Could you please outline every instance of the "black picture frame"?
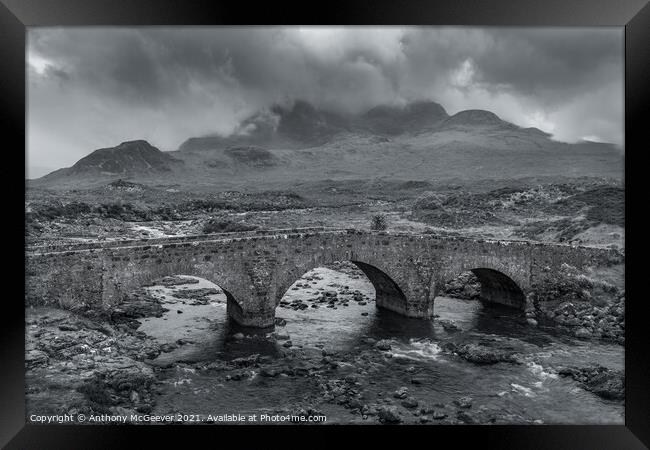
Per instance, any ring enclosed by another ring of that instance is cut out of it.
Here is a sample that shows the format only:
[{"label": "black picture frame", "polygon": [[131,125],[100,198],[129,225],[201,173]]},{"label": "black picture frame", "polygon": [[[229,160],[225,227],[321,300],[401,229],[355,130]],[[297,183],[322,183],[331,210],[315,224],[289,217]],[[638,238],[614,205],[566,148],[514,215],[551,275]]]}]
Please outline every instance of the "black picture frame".
[{"label": "black picture frame", "polygon": [[[432,446],[442,438],[453,439],[456,445],[472,440],[483,446],[500,448],[635,449],[650,445],[650,365],[644,353],[650,332],[645,323],[644,300],[637,288],[639,281],[633,277],[635,256],[642,254],[642,248],[634,245],[640,221],[636,220],[631,194],[635,190],[631,183],[639,181],[639,161],[647,146],[644,139],[650,94],[650,6],[647,0],[546,0],[501,0],[497,1],[459,0],[437,2],[422,0],[348,0],[343,2],[286,4],[269,2],[252,5],[248,2],[193,0],[0,0],[0,119],[3,126],[5,172],[3,178],[12,236],[5,243],[6,259],[18,273],[8,280],[24,280],[24,267],[10,262],[24,252],[24,243],[16,235],[24,236],[24,200],[16,186],[25,182],[25,161],[18,150],[25,147],[25,49],[26,27],[43,26],[122,25],[268,25],[272,24],[409,25],[552,26],[625,26],[625,147],[626,239],[632,242],[626,246],[626,299],[626,343],[625,347],[626,409],[624,426],[490,426],[353,427],[380,437],[398,436],[405,439],[402,443],[408,445],[415,439],[430,439]],[[20,301],[20,283],[14,283],[11,294],[3,299],[0,350],[0,445],[10,448],[114,448],[127,446],[134,434],[155,435],[169,443],[185,437],[185,433],[221,435],[227,430],[242,438],[242,444],[249,444],[256,439],[275,439],[264,433],[229,427],[171,425],[155,427],[119,426],[35,425],[26,423],[24,399],[24,306]],[[349,427],[306,427],[322,436],[333,429],[346,432]],[[284,434],[283,441],[287,440],[287,426],[273,429]],[[8,164],[9,154],[15,156]]]}]

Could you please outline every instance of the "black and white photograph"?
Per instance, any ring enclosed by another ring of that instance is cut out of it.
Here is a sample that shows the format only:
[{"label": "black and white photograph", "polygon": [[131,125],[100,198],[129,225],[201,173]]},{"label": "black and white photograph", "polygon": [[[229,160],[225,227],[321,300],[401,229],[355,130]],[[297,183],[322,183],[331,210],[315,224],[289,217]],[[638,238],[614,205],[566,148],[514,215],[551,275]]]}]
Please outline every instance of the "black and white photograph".
[{"label": "black and white photograph", "polygon": [[625,425],[625,31],[623,27],[387,26],[214,26],[35,26],[26,28],[25,78],[25,422],[55,425],[398,425]]}]

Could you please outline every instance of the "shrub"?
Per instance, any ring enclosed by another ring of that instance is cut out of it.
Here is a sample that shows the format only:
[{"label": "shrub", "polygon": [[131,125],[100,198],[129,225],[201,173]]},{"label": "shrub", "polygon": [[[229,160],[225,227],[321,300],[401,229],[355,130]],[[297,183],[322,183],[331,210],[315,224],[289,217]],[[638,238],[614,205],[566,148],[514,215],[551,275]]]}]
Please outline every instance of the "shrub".
[{"label": "shrub", "polygon": [[62,217],[69,218],[76,218],[81,215],[91,212],[91,206],[82,202],[73,202],[75,201],[65,204],[61,202],[57,202],[53,204],[43,205],[38,205],[34,207],[31,216],[39,219],[50,220]]},{"label": "shrub", "polygon": [[385,215],[381,214],[377,214],[379,215],[374,215],[371,220],[371,224],[370,226],[371,230],[379,231],[386,230],[387,228],[387,221]]}]

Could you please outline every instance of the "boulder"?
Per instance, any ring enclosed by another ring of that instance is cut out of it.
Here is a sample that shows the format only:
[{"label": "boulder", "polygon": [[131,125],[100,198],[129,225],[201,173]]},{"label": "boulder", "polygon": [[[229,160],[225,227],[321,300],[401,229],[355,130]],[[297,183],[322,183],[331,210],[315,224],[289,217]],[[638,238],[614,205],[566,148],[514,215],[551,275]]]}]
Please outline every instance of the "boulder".
[{"label": "boulder", "polygon": [[464,409],[468,409],[472,407],[472,401],[471,397],[463,397],[461,398],[453,401],[453,403],[459,407]]},{"label": "boulder", "polygon": [[402,422],[402,417],[397,407],[393,406],[380,406],[378,409],[378,415],[381,422],[388,423],[398,423]]},{"label": "boulder", "polygon": [[407,398],[408,388],[404,387],[402,387],[400,388],[394,392],[393,396],[394,398],[403,399]]},{"label": "boulder", "polygon": [[406,408],[412,409],[417,407],[419,403],[418,402],[414,397],[407,397],[400,403]]}]

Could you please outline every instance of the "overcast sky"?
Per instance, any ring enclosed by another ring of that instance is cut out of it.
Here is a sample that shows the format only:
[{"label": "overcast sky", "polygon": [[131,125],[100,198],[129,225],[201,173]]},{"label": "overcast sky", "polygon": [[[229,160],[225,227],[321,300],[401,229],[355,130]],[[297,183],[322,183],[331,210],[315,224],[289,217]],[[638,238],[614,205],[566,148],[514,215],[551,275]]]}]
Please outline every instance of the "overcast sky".
[{"label": "overcast sky", "polygon": [[304,99],[319,107],[357,113],[380,104],[402,104],[407,101],[427,99],[437,101],[451,114],[464,109],[486,109],[522,127],[534,126],[552,134],[554,139],[570,142],[585,139],[623,144],[623,97],[624,57],[623,28],[525,28],[415,27],[184,27],[102,28],[78,27],[74,28],[30,28],[28,34],[28,167],[30,179],[72,164],[95,149],[114,146],[126,140],[145,139],[162,150],[174,150],[188,137],[214,133],[229,134],[244,117],[273,103]]}]

